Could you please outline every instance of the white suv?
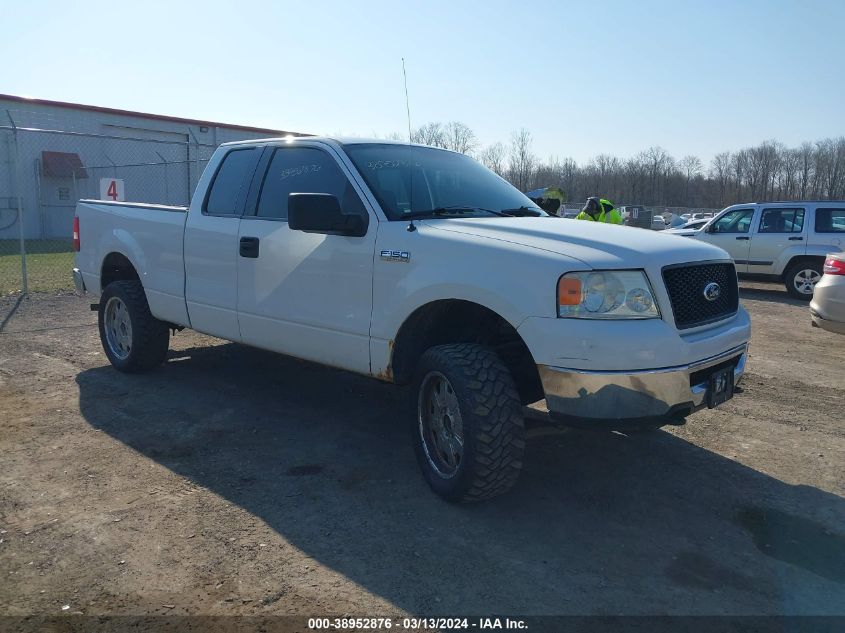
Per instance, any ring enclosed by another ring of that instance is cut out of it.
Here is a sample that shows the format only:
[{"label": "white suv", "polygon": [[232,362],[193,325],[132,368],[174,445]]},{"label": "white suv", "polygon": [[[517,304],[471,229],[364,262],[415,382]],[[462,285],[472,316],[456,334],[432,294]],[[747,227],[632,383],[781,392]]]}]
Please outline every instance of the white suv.
[{"label": "white suv", "polygon": [[733,257],[739,275],[783,281],[789,294],[795,298],[808,300],[812,297],[815,284],[820,280],[826,254],[845,251],[845,201],[803,201],[795,202],[754,203],[733,205],[725,209],[700,230],[691,232],[688,235],[721,247]]}]

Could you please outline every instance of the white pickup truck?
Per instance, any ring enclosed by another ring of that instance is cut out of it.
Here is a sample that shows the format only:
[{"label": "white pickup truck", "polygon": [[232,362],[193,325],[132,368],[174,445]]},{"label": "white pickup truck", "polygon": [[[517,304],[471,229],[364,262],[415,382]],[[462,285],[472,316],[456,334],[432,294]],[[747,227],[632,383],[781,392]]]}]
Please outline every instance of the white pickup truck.
[{"label": "white pickup truck", "polygon": [[739,304],[735,265],[722,248],[646,230],[549,217],[514,187],[467,156],[429,147],[386,142],[307,137],[226,144],[215,151],[188,208],[83,200],[77,207],[74,229],[77,289],[99,296],[99,329],[105,353],[116,368],[127,373],[153,369],[166,359],[170,333],[185,328],[412,387],[414,446],[423,475],[435,492],[450,500],[478,500],[505,492],[516,482],[525,453],[523,406],[545,398],[551,416],[560,421],[613,429],[642,429],[680,422],[698,408],[717,405],[730,397],[745,368],[750,327],[748,315]]}]

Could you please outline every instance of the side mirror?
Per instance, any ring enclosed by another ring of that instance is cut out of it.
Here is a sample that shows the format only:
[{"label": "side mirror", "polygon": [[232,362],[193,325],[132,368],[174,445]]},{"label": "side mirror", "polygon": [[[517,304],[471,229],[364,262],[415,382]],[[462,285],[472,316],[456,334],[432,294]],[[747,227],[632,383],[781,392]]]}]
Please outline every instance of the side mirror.
[{"label": "side mirror", "polygon": [[369,221],[368,215],[359,213],[347,214],[343,213],[337,197],[330,194],[306,193],[291,193],[288,197],[288,225],[293,230],[300,230],[304,232],[361,237],[366,234]]}]

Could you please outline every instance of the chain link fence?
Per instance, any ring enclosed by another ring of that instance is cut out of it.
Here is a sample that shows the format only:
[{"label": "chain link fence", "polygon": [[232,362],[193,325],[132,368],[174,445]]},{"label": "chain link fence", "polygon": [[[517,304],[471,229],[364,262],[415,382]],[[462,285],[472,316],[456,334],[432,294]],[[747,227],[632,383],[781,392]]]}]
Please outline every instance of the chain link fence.
[{"label": "chain link fence", "polygon": [[72,290],[72,227],[76,202],[83,198],[135,201],[172,205],[188,205],[194,188],[217,145],[207,144],[14,126],[0,126],[0,297],[31,292]]}]

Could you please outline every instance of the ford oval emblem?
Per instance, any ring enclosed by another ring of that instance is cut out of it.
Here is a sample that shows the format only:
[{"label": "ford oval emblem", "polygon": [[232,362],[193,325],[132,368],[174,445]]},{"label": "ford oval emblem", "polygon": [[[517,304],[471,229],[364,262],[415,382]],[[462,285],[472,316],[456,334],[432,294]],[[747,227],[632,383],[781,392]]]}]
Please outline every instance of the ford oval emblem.
[{"label": "ford oval emblem", "polygon": [[721,292],[721,288],[719,284],[715,282],[709,282],[704,288],[703,292],[704,298],[708,301],[712,302],[716,300],[720,297]]}]

